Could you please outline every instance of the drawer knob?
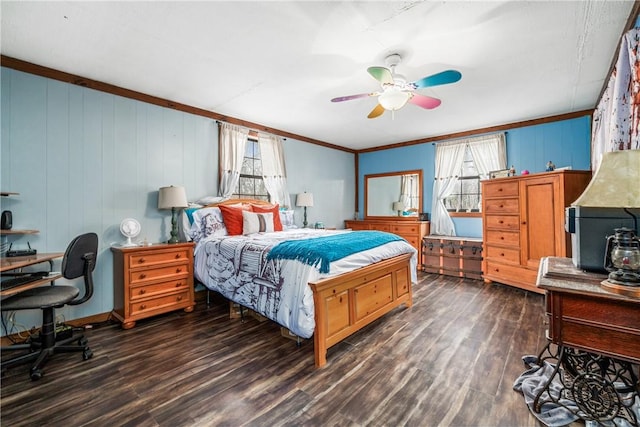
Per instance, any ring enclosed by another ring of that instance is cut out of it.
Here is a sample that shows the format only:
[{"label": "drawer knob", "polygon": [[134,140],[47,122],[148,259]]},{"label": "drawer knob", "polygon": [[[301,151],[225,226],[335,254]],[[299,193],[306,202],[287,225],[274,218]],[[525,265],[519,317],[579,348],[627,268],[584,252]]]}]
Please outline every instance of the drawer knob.
[{"label": "drawer knob", "polygon": [[143,310],[147,308],[146,304],[141,304],[140,308],[142,309],[140,310]]},{"label": "drawer knob", "polygon": [[139,275],[140,279],[143,279],[147,277],[146,274],[143,273]]},{"label": "drawer knob", "polygon": [[503,224],[505,222],[503,220],[499,220],[498,222],[499,224]]},{"label": "drawer knob", "polygon": [[499,272],[499,269],[497,268],[494,269],[495,272]]},{"label": "drawer knob", "polygon": [[183,299],[182,295],[181,295],[177,297],[177,300],[180,301]]},{"label": "drawer knob", "polygon": [[505,206],[502,204],[498,206],[501,208],[502,208]]},{"label": "drawer knob", "polygon": [[176,268],[176,273],[179,273],[183,270],[181,268]]},{"label": "drawer knob", "polygon": [[176,287],[181,287],[182,286],[182,282],[176,282]]},{"label": "drawer knob", "polygon": [[502,236],[499,238],[502,240],[504,240],[504,237]]},{"label": "drawer knob", "polygon": [[503,253],[502,253],[499,255],[503,257],[506,255]]},{"label": "drawer knob", "polygon": [[175,255],[175,258],[178,259],[181,257],[181,254],[179,253]]},{"label": "drawer knob", "polygon": [[142,295],[146,293],[146,290],[144,289],[142,289],[138,292]]},{"label": "drawer knob", "polygon": [[145,262],[145,259],[143,258],[139,258],[139,261],[137,261],[141,264]]},{"label": "drawer knob", "polygon": [[498,191],[501,192],[504,190],[502,188],[498,188]]}]

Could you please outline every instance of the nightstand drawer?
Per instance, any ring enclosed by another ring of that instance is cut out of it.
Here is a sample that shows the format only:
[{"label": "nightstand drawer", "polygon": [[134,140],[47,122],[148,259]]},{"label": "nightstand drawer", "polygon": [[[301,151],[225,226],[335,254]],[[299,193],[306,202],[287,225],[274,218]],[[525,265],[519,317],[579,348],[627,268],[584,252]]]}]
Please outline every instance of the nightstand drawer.
[{"label": "nightstand drawer", "polygon": [[186,263],[189,259],[189,254],[187,251],[191,248],[182,248],[182,249],[140,253],[133,254],[129,255],[129,265],[133,270],[134,268],[151,266],[165,264],[172,262],[182,261]]},{"label": "nightstand drawer", "polygon": [[186,289],[188,286],[188,281],[185,279],[178,279],[171,281],[158,283],[141,286],[133,286],[129,288],[130,296],[131,301],[144,298],[149,298],[158,295],[164,295],[172,291],[182,288]]},{"label": "nightstand drawer", "polygon": [[160,310],[163,312],[169,311],[173,307],[181,305],[188,305],[192,304],[188,290],[184,290],[183,292],[173,294],[138,302],[132,302],[130,306],[130,313],[132,317],[138,316],[145,313]]},{"label": "nightstand drawer", "polygon": [[158,279],[166,279],[183,277],[187,277],[189,274],[189,266],[185,264],[171,266],[151,269],[130,271],[129,284],[134,285],[139,283],[152,281]]}]

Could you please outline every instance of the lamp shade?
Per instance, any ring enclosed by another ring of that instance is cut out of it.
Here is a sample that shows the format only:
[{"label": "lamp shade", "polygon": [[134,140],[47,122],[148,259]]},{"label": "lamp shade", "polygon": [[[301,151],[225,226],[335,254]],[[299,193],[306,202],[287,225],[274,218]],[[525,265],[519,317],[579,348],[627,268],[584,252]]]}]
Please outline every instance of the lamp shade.
[{"label": "lamp shade", "polygon": [[393,210],[396,211],[400,211],[404,210],[404,204],[401,202],[393,202],[392,207]]},{"label": "lamp shade", "polygon": [[296,206],[301,207],[313,207],[314,202],[313,201],[313,194],[311,193],[303,192],[305,193],[300,193],[297,195],[296,202]]},{"label": "lamp shade", "polygon": [[184,187],[176,186],[169,186],[167,187],[163,187],[159,189],[158,205],[158,209],[162,209],[183,208],[188,207],[187,196]]},{"label": "lamp shade", "polygon": [[410,96],[407,92],[404,92],[395,87],[390,87],[385,89],[383,93],[378,96],[378,101],[381,106],[387,110],[394,111],[399,109],[403,107],[407,102]]},{"label": "lamp shade", "polygon": [[640,208],[640,150],[624,150],[604,153],[599,167],[586,189],[572,205],[576,206],[610,208]]}]

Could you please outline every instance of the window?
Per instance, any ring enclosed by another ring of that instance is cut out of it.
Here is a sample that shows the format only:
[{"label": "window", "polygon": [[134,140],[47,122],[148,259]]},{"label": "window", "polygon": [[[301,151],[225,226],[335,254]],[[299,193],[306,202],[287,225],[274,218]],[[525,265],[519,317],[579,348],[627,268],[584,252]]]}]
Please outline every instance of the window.
[{"label": "window", "polygon": [[470,147],[467,145],[465,149],[464,159],[458,175],[458,179],[452,192],[449,196],[444,199],[444,203],[448,212],[479,212],[481,200],[480,195],[480,175],[476,166]]},{"label": "window", "polygon": [[234,191],[233,196],[237,198],[250,198],[269,201],[269,195],[264,183],[262,175],[262,163],[258,141],[250,138],[246,142],[244,158],[237,187]]}]

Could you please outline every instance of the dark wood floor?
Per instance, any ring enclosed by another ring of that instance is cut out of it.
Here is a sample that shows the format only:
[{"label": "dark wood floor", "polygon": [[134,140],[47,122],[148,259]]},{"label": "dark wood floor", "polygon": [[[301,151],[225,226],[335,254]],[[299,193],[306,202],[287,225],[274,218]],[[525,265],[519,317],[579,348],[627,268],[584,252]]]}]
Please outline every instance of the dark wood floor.
[{"label": "dark wood floor", "polygon": [[38,382],[29,381],[27,365],[11,369],[1,380],[1,425],[6,426],[60,425],[69,426],[93,425],[168,426],[273,426],[277,425],[344,426],[538,426],[519,393],[512,390],[513,381],[524,371],[522,355],[537,354],[544,344],[543,296],[504,286],[424,274],[415,287],[413,308],[396,310],[329,350],[327,367],[314,369],[312,341],[297,348],[292,340],[282,337],[278,326],[268,321],[229,319],[228,304],[216,298],[210,307],[200,302],[193,313],[177,312],[138,322],[135,328],[126,331],[113,324],[101,325],[87,333],[95,357],[83,362],[80,354],[56,355],[45,367],[45,376]]}]

